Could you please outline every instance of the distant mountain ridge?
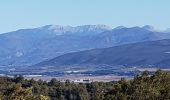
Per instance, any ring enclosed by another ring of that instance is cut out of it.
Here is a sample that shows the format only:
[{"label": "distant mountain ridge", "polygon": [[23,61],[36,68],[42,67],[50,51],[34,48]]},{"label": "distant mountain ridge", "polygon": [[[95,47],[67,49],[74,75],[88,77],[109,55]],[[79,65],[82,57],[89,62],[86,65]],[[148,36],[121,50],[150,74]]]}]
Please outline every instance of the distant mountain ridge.
[{"label": "distant mountain ridge", "polygon": [[121,66],[128,66],[130,67],[135,66],[139,66],[150,67],[152,66],[160,68],[169,68],[170,64],[170,39],[165,39],[167,40],[150,41],[144,42],[139,43],[129,44],[118,46],[107,48],[97,49],[89,50],[78,52],[65,54],[61,56],[42,62],[34,66],[39,66],[43,67],[48,66],[52,66],[56,67],[63,66],[76,66],[95,65],[102,65]]},{"label": "distant mountain ridge", "polygon": [[149,30],[148,28],[138,27],[127,28],[122,26],[115,28],[110,28],[109,26],[103,25],[86,25],[74,27],[70,26],[50,25],[46,25],[46,26],[30,29],[22,29],[17,31],[9,32],[4,34],[0,34],[0,66],[29,66],[40,62],[49,59],[53,58],[60,55],[68,53],[99,48],[103,48],[115,46],[140,42],[147,41],[151,41],[165,39],[169,39],[170,37],[170,33],[158,32]]}]

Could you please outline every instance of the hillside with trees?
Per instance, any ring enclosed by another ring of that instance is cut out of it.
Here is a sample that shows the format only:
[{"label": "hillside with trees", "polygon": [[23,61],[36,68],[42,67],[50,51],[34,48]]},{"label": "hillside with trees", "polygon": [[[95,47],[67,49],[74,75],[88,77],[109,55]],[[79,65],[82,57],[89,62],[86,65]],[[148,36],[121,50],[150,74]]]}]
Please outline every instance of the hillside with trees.
[{"label": "hillside with trees", "polygon": [[30,80],[25,79],[21,76],[17,76],[13,78],[5,77],[1,77],[0,80],[0,100],[170,100],[170,73],[168,72],[164,72],[159,70],[152,74],[146,71],[141,74],[134,77],[134,79],[128,80],[127,80],[123,78],[121,80],[104,83],[105,82],[94,82],[87,84],[81,84],[83,83],[77,84],[73,83],[68,80],[65,83],[57,81],[56,79],[53,79],[49,82],[41,81],[43,80],[36,81],[32,79]]}]

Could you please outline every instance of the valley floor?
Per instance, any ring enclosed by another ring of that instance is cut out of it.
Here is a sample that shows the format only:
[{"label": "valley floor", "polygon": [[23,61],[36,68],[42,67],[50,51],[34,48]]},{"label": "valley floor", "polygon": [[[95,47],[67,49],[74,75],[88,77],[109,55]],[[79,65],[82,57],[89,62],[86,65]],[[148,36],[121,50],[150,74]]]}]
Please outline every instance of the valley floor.
[{"label": "valley floor", "polygon": [[67,80],[71,80],[69,81],[74,82],[84,83],[83,80],[88,80],[90,82],[96,82],[94,81],[100,82],[104,82],[117,81],[121,79],[122,78],[126,78],[131,79],[127,76],[117,76],[111,75],[97,76],[84,76],[72,75],[68,75],[59,77],[45,76],[32,76],[26,75],[25,77],[26,79],[30,79],[39,80],[40,79],[45,81],[49,81],[54,78],[59,81],[64,82]]}]

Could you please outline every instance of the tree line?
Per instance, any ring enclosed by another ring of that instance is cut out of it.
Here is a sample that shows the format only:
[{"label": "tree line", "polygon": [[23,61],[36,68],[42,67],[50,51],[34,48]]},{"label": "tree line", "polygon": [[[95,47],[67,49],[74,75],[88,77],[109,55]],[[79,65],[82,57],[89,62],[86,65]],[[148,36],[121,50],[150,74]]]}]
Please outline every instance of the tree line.
[{"label": "tree line", "polygon": [[146,71],[141,74],[136,76],[132,79],[131,80],[127,80],[123,78],[122,79],[118,81],[106,82],[94,82],[86,84],[81,83],[77,84],[73,83],[68,80],[64,83],[56,80],[57,79],[51,79],[50,83],[45,81],[40,80],[36,81],[32,79],[30,80],[25,79],[21,76],[17,76],[13,78],[7,77],[0,77],[0,100],[170,100],[170,73],[168,72],[164,72],[160,70],[159,70],[154,73],[155,74],[150,74],[150,73]]}]

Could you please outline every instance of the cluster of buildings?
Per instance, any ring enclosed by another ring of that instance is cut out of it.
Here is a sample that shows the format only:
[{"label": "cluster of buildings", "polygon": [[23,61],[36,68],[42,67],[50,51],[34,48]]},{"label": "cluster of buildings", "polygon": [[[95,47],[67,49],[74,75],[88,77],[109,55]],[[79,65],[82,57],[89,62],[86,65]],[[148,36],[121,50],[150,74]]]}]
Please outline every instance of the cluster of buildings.
[{"label": "cluster of buildings", "polygon": [[73,80],[72,82],[77,83],[90,83],[94,81],[90,79],[75,79],[77,80]]}]

